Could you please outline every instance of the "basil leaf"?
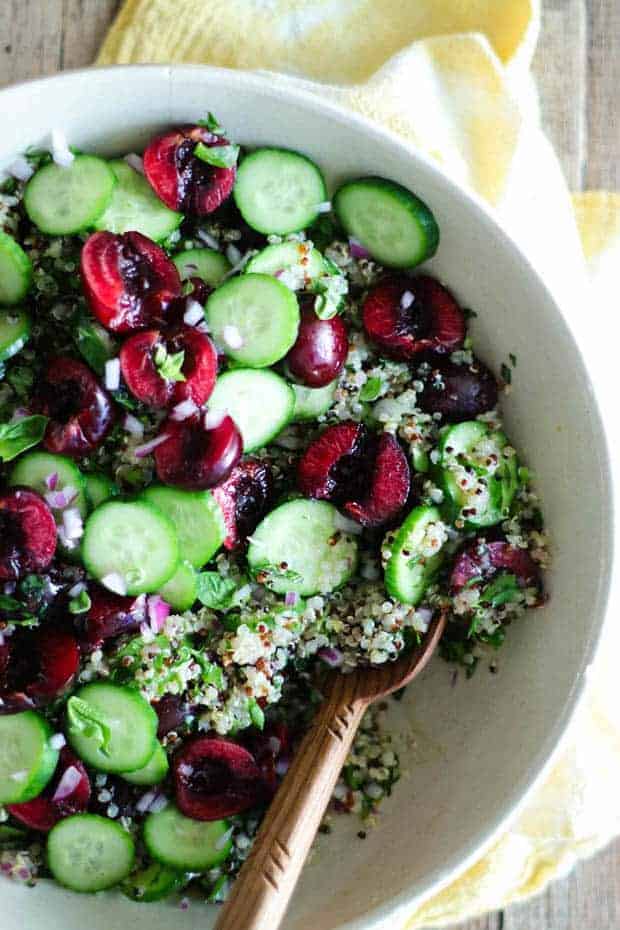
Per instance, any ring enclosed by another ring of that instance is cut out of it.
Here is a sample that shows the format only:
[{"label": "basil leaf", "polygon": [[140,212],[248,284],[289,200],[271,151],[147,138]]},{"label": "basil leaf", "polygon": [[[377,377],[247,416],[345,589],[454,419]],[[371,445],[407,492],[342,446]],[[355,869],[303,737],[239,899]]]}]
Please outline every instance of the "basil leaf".
[{"label": "basil leaf", "polygon": [[90,608],[92,603],[89,595],[87,591],[83,589],[80,594],[73,598],[69,602],[69,612],[75,615],[87,612]]},{"label": "basil leaf", "polygon": [[76,696],[72,696],[67,703],[67,713],[69,724],[88,739],[93,739],[98,742],[100,751],[105,755],[109,755],[109,746],[112,735],[111,731],[104,717],[91,705]]},{"label": "basil leaf", "polygon": [[8,462],[40,442],[43,437],[49,419],[42,415],[33,415],[12,423],[0,424],[0,460]]},{"label": "basil leaf", "polygon": [[233,580],[222,577],[218,572],[200,572],[197,577],[197,597],[204,606],[220,611],[226,611],[234,605],[234,596],[237,590],[237,585]]},{"label": "basil leaf", "polygon": [[9,596],[0,594],[0,610],[9,612],[13,612],[19,610],[23,610],[23,605],[17,600]]},{"label": "basil leaf", "polygon": [[103,327],[91,320],[83,319],[78,324],[74,334],[74,339],[78,350],[90,367],[98,374],[103,376],[106,362],[115,356],[117,352],[117,344]]},{"label": "basil leaf", "polygon": [[213,113],[209,111],[206,120],[197,120],[197,125],[205,128],[215,134],[223,134],[224,130]]},{"label": "basil leaf", "polygon": [[223,168],[233,168],[236,164],[239,156],[240,146],[235,144],[208,146],[200,141],[195,147],[193,151],[193,155],[211,166]]},{"label": "basil leaf", "polygon": [[264,730],[265,718],[263,710],[255,699],[251,699],[248,704],[248,708],[251,720],[255,727],[261,730]]},{"label": "basil leaf", "polygon": [[480,603],[495,608],[499,607],[516,599],[520,590],[518,585],[516,576],[512,574],[500,574],[483,589],[480,595]]},{"label": "basil leaf", "polygon": [[381,378],[375,376],[368,379],[361,389],[359,396],[360,401],[365,402],[371,402],[376,400],[380,395],[382,387],[382,382]]},{"label": "basil leaf", "polygon": [[167,381],[182,382],[186,380],[185,376],[182,371],[182,367],[185,359],[185,352],[182,350],[176,353],[169,354],[164,346],[160,345],[156,350],[154,357],[154,362],[160,376]]}]

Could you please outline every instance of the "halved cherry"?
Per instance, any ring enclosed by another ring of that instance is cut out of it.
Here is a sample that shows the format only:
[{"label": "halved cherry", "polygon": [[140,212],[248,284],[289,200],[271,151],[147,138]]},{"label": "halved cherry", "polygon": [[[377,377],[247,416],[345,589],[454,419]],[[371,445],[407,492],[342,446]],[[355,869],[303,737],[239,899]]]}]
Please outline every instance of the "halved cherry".
[{"label": "halved cherry", "polygon": [[162,249],[147,237],[133,231],[118,235],[103,231],[92,234],[83,246],[81,254],[81,273],[85,294],[92,311],[105,327],[116,332],[128,332],[140,329],[163,319],[170,304],[182,294],[182,287],[178,270]]},{"label": "halved cherry", "polygon": [[338,377],[344,366],[348,351],[348,332],[342,318],[338,316],[324,320],[317,317],[312,305],[308,306],[302,299],[300,323],[296,341],[286,357],[286,361],[291,373],[305,385],[314,388],[323,387]]},{"label": "halved cherry", "polygon": [[32,707],[46,705],[59,696],[71,685],[78,670],[80,654],[76,640],[70,633],[58,628],[44,627],[32,633],[23,629],[14,633],[9,642],[9,659],[0,683],[1,713],[11,713]]},{"label": "halved cherry", "polygon": [[55,554],[57,539],[57,531],[54,518],[47,504],[39,494],[27,488],[16,487],[0,497],[0,580],[16,579],[29,572],[39,572],[48,567]]},{"label": "halved cherry", "polygon": [[441,413],[445,422],[455,423],[474,418],[480,414],[493,409],[496,405],[498,396],[497,382],[493,374],[480,360],[476,359],[470,364],[456,364],[448,358],[437,356],[429,360],[431,372],[424,382],[424,389],[418,395],[418,402],[421,409],[428,413]]},{"label": "halved cherry", "polygon": [[273,496],[274,487],[272,471],[268,464],[252,458],[248,458],[236,465],[227,480],[213,489],[213,493],[223,512],[227,533],[224,543],[225,548],[233,549],[245,541],[251,534],[267,511]]},{"label": "halved cherry", "polygon": [[278,789],[279,777],[283,776],[290,765],[292,750],[292,739],[288,727],[281,722],[267,725],[262,732],[254,728],[249,729],[244,735],[244,743],[254,757],[265,781],[273,793]]},{"label": "halved cherry", "polygon": [[161,426],[160,435],[167,437],[154,450],[155,464],[158,477],[163,483],[177,486],[190,490],[199,490],[213,487],[225,481],[241,457],[243,445],[240,432],[231,417],[226,416],[215,426],[206,429],[204,418],[197,414],[181,421],[176,421],[170,418]]},{"label": "halved cherry", "polygon": [[84,765],[67,747],[63,747],[60,753],[57,767],[51,782],[47,785],[42,794],[29,802],[7,805],[7,809],[11,815],[23,823],[30,829],[47,832],[57,823],[65,817],[84,812],[88,807],[91,790],[90,782]]},{"label": "halved cherry", "polygon": [[81,458],[100,445],[111,429],[114,421],[114,407],[110,396],[87,365],[75,359],[67,357],[55,357],[49,364],[44,375],[36,386],[31,409],[50,417],[43,441],[44,446],[51,452]]},{"label": "halved cherry", "polygon": [[199,142],[210,148],[229,145],[228,140],[199,126],[188,126],[154,137],[144,152],[143,161],[146,178],[160,199],[171,209],[199,215],[209,214],[219,207],[231,194],[236,174],[236,168],[224,168],[212,166],[194,155],[194,150]]},{"label": "halved cherry", "polygon": [[81,648],[85,651],[91,651],[99,647],[107,640],[138,629],[146,614],[144,595],[136,598],[120,596],[94,584],[90,584],[88,589],[91,605],[88,611],[78,616],[76,622],[79,632]]},{"label": "halved cherry", "polygon": [[484,539],[479,539],[462,550],[455,561],[451,576],[451,588],[455,594],[466,586],[473,586],[478,583],[484,584],[500,571],[515,575],[521,587],[540,586],[540,569],[525,549],[515,547],[504,541],[496,541],[488,542]]},{"label": "halved cherry", "polygon": [[374,435],[362,425],[349,420],[330,427],[307,448],[298,465],[298,482],[301,492],[310,497],[329,500],[341,506],[354,519],[366,526],[379,526],[394,519],[407,501],[410,487],[410,470],[406,457],[397,440],[389,434]]},{"label": "halved cherry", "polygon": [[190,712],[190,706],[186,700],[180,695],[167,694],[152,705],[158,717],[158,726],[157,735],[160,740],[171,731],[177,731],[184,726],[186,717]]},{"label": "halved cherry", "polygon": [[[199,407],[206,402],[214,387],[217,371],[217,352],[208,336],[189,326],[183,325],[167,332],[157,329],[147,330],[129,337],[121,348],[120,359],[123,376],[131,393],[143,403],[156,407],[164,407],[190,399]],[[164,377],[166,371],[165,366],[155,364],[159,353],[164,358],[183,352],[183,360],[180,372],[185,380],[176,380]]]},{"label": "halved cherry", "polygon": [[268,801],[272,793],[272,788],[265,780],[260,768],[252,754],[242,746],[227,739],[206,737],[195,739],[184,746],[177,754],[174,761],[174,778],[177,806],[187,816],[195,820],[208,821],[231,816]]},{"label": "halved cherry", "polygon": [[363,325],[367,334],[383,353],[393,358],[407,360],[424,351],[451,352],[463,344],[466,331],[464,314],[451,293],[432,277],[425,275],[410,277],[403,275],[393,275],[381,279],[369,292],[363,304]]}]

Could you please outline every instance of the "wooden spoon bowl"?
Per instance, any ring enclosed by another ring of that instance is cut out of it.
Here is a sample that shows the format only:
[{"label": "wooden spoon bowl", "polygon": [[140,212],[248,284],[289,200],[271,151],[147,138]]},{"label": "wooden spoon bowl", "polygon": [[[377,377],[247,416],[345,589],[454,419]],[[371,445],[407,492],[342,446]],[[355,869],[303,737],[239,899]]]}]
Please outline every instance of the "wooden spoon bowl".
[{"label": "wooden spoon bowl", "polygon": [[441,615],[432,622],[420,646],[397,661],[370,669],[362,668],[351,674],[328,673],[322,683],[324,699],[292,762],[275,800],[268,809],[250,855],[244,864],[216,924],[215,930],[275,930],[279,927],[363,715],[370,704],[407,685],[426,665],[438,644],[445,626],[445,616]]}]

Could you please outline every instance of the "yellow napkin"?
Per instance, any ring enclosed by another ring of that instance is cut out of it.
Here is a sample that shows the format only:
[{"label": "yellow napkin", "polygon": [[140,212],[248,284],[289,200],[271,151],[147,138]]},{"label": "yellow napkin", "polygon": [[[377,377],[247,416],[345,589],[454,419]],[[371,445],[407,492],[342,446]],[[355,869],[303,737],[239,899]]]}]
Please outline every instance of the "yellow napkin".
[{"label": "yellow napkin", "polygon": [[[99,64],[138,62],[199,62],[239,68],[258,68],[288,72],[272,76],[273,81],[292,82],[331,98],[389,127],[435,158],[450,175],[488,200],[557,293],[578,331],[580,304],[576,297],[590,274],[589,308],[612,312],[620,260],[620,196],[593,192],[569,197],[557,161],[538,124],[536,95],[528,72],[539,28],[539,0],[274,0],[227,0],[226,4],[197,0],[127,0],[108,36],[99,57]],[[591,673],[589,691],[554,767],[508,832],[466,874],[398,922],[404,930],[449,924],[531,895],[620,833],[620,806],[616,798],[620,781],[620,693],[608,656],[618,655],[620,633],[608,626],[606,644]]]}]

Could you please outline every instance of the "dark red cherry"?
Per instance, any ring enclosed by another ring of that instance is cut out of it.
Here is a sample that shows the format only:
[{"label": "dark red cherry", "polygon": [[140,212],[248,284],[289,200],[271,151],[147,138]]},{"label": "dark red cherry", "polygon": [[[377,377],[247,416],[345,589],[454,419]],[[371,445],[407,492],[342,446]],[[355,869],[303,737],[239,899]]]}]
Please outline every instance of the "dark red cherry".
[{"label": "dark red cherry", "polygon": [[78,616],[76,626],[79,632],[80,645],[83,651],[91,651],[102,646],[105,641],[126,633],[135,632],[146,617],[145,597],[141,596],[136,598],[117,595],[91,582],[87,590],[92,604],[88,611]]},{"label": "dark red cherry", "polygon": [[206,737],[196,739],[186,744],[176,755],[174,762],[174,777],[177,806],[186,816],[196,820],[207,821],[229,817],[268,801],[272,793],[271,786],[266,783],[260,768],[251,753],[242,746],[227,739]]},{"label": "dark red cherry", "polygon": [[460,347],[463,343],[466,331],[464,314],[451,293],[432,277],[424,275],[409,277],[402,275],[391,275],[382,279],[369,292],[363,304],[363,326],[368,336],[377,346],[380,352],[393,358],[407,360],[425,351],[450,352]]},{"label": "dark red cherry", "polygon": [[[203,406],[214,388],[217,371],[217,352],[208,336],[189,326],[182,325],[167,332],[155,329],[141,332],[129,337],[122,346],[120,353],[121,370],[128,388],[137,399],[152,407],[167,407],[189,399],[197,406]],[[184,380],[177,380],[173,377],[166,377],[166,361],[180,352],[184,354],[180,372]],[[158,365],[158,357],[164,361]]]},{"label": "dark red cherry", "polygon": [[319,438],[310,444],[298,464],[298,485],[303,494],[313,498],[330,500],[342,507],[351,517],[366,526],[380,526],[394,519],[407,501],[410,487],[410,470],[406,457],[397,440],[389,434],[374,435],[362,425],[349,420],[327,428]]},{"label": "dark red cherry", "polygon": [[50,417],[43,441],[44,446],[51,452],[76,457],[87,455],[101,444],[111,429],[114,421],[114,407],[110,396],[87,365],[70,357],[56,357],[50,362],[44,375],[36,386],[32,409]]},{"label": "dark red cherry", "polygon": [[190,706],[184,698],[179,695],[168,694],[152,705],[158,717],[158,729],[157,733],[159,740],[172,731],[178,732],[184,726],[186,717],[190,712]]},{"label": "dark red cherry", "polygon": [[246,541],[266,513],[273,498],[274,486],[272,471],[268,464],[249,457],[236,465],[227,480],[213,489],[213,494],[222,509],[226,526],[227,534],[223,545],[228,549],[233,549]]},{"label": "dark red cherry", "polygon": [[480,414],[493,409],[497,403],[498,393],[497,382],[491,371],[477,358],[470,364],[456,364],[447,357],[428,358],[432,370],[424,382],[424,389],[418,395],[418,403],[421,409],[428,413],[441,413],[445,422],[455,423],[474,418]]},{"label": "dark red cherry", "polygon": [[108,232],[96,232],[88,238],[81,251],[81,273],[84,291],[92,312],[106,328],[116,332],[129,332],[144,328],[155,322],[163,320],[171,303],[181,296],[182,287],[178,271],[163,249],[140,233],[132,231],[119,235]]},{"label": "dark red cherry", "polygon": [[24,803],[7,805],[9,813],[29,828],[43,832],[47,832],[63,818],[86,811],[89,803],[91,790],[90,782],[84,765],[67,747],[63,747],[60,752],[58,765],[51,781],[37,798]]},{"label": "dark red cherry", "polygon": [[451,576],[451,588],[455,594],[467,585],[485,584],[496,574],[502,570],[515,576],[522,587],[540,586],[540,569],[525,549],[514,547],[504,541],[496,541],[488,542],[482,538],[466,546],[458,555],[454,564]]},{"label": "dark red cherry", "polygon": [[225,416],[217,426],[207,429],[202,415],[198,414],[181,421],[176,421],[170,418],[161,426],[160,435],[167,437],[154,450],[155,464],[158,477],[165,484],[174,485],[190,490],[200,490],[214,487],[226,480],[242,455],[242,441],[240,432],[231,417]]},{"label": "dark red cherry", "polygon": [[0,713],[12,713],[37,706],[44,706],[63,694],[72,683],[79,668],[80,652],[75,638],[69,633],[59,628],[47,626],[33,632],[21,630],[13,634],[8,642],[9,658],[4,660],[5,672],[0,678]]},{"label": "dark red cherry", "polygon": [[348,336],[347,329],[341,317],[337,316],[327,320],[319,319],[311,306],[304,306],[301,311],[300,324],[296,342],[285,359],[290,371],[295,378],[308,387],[317,388],[324,386],[337,378],[344,366],[348,351]]},{"label": "dark red cherry", "polygon": [[212,166],[194,155],[194,150],[199,142],[210,148],[229,145],[228,140],[199,126],[187,126],[155,137],[144,152],[143,161],[146,178],[160,199],[171,209],[198,215],[206,215],[218,208],[231,194],[236,174],[236,168],[224,168]]},{"label": "dark red cherry", "polygon": [[47,504],[40,495],[29,489],[17,487],[0,497],[0,580],[8,581],[30,572],[41,572],[49,566],[55,553],[57,540],[57,531],[54,518]]}]

